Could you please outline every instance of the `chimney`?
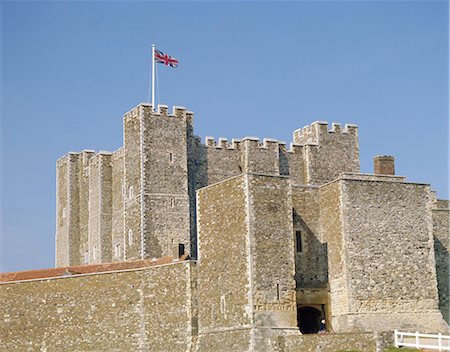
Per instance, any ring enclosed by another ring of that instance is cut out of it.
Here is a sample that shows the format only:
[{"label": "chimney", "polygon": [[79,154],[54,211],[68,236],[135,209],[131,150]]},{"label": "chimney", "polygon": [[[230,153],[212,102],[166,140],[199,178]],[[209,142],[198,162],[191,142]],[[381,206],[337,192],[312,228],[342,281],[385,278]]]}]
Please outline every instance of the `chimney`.
[{"label": "chimney", "polygon": [[378,155],[374,157],[374,174],[389,175],[395,175],[394,161],[394,157],[392,156],[382,155]]}]

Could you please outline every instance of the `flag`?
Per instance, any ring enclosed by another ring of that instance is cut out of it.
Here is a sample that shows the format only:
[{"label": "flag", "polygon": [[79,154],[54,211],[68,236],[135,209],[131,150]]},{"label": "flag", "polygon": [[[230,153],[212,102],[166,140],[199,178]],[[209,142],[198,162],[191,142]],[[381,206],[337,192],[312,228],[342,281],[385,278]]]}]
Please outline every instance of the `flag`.
[{"label": "flag", "polygon": [[173,67],[177,67],[178,65],[178,60],[173,57],[170,56],[161,52],[161,51],[155,49],[155,62],[164,64],[164,65]]}]

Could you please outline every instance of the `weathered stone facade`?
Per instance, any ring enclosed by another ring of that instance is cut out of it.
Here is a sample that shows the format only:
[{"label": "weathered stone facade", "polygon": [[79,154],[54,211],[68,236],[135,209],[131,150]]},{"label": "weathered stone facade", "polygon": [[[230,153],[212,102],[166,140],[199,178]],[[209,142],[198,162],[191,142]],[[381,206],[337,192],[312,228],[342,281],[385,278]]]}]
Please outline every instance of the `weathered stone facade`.
[{"label": "weathered stone facade", "polygon": [[0,298],[3,303],[0,309],[2,320],[0,327],[0,351],[49,351],[185,351],[189,349],[193,342],[191,337],[196,335],[196,323],[192,316],[192,283],[195,278],[195,261],[180,261],[151,267],[91,274],[78,274],[25,281],[6,282],[1,285]]},{"label": "weathered stone facade", "polygon": [[[449,332],[449,202],[435,199],[429,185],[407,182],[405,178],[394,175],[394,157],[375,157],[375,174],[360,174],[359,169],[358,127],[316,122],[294,132],[291,147],[280,141],[250,137],[230,141],[207,137],[204,145],[193,133],[193,114],[178,106],[169,115],[166,106],[159,106],[156,113],[146,103],[124,114],[124,146],[114,153],[86,151],[68,154],[57,161],[57,220],[55,277],[30,273],[0,275],[0,293],[5,304],[0,311],[1,350],[60,351],[127,351],[330,351],[364,348],[366,352],[378,350],[389,343],[389,334],[377,334],[395,329],[426,332]],[[327,330],[339,334],[301,335],[318,331],[320,319],[325,319]],[[132,265],[113,272],[102,272],[101,265]],[[174,257],[163,265],[147,265],[153,258]],[[190,261],[177,259],[185,252],[190,254]],[[38,307],[26,317],[27,307]],[[83,339],[79,337],[78,328],[88,335]],[[53,333],[59,324],[65,325],[61,331]]]}]

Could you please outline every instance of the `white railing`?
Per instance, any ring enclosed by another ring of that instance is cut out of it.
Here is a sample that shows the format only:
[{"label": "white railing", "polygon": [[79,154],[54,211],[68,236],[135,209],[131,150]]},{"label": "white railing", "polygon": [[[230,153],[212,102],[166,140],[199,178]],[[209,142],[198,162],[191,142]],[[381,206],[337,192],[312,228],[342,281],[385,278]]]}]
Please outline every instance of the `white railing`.
[{"label": "white railing", "polygon": [[440,351],[450,351],[450,336],[440,334],[421,334],[417,332],[414,333],[402,332],[395,330],[394,337],[395,347],[411,347],[419,349],[422,348]]}]

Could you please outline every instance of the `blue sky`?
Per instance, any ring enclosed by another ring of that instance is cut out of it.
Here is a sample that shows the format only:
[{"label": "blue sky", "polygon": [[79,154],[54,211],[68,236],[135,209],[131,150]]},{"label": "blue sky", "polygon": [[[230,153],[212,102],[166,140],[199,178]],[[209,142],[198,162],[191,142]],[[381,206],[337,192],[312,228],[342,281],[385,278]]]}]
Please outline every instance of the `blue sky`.
[{"label": "blue sky", "polygon": [[445,1],[410,1],[188,2],[1,2],[1,67],[2,71],[1,150],[1,271],[13,271],[54,266],[55,200],[55,161],[66,152],[87,149],[115,150],[122,145],[122,114],[149,97],[150,43],[180,60],[180,66],[175,69],[159,67],[159,88],[160,104],[182,105],[195,112],[195,130],[198,135],[230,138],[247,136],[270,137],[290,142],[292,131],[319,119],[359,125],[361,172],[372,172],[372,157],[378,153],[396,156],[396,172],[412,181],[430,183],[440,198],[448,198],[448,5]]}]

